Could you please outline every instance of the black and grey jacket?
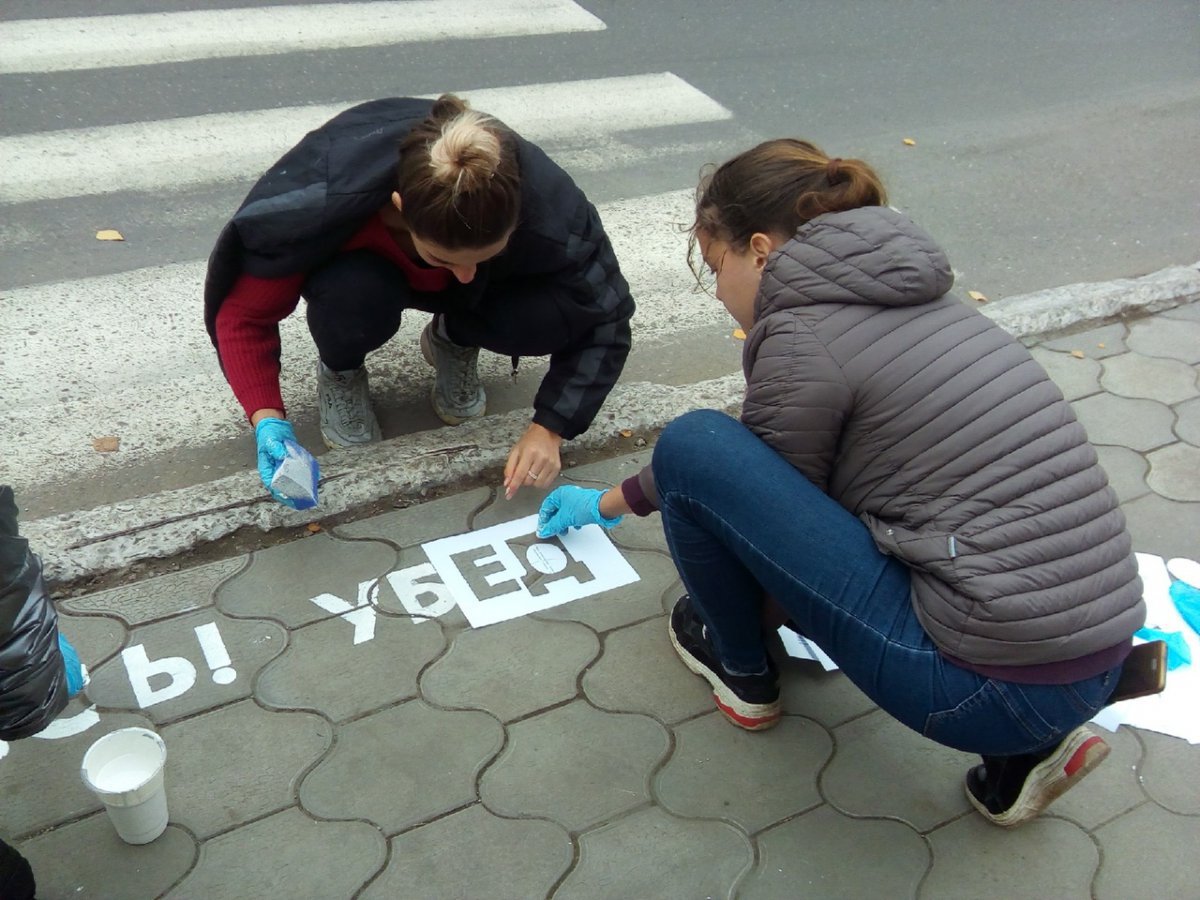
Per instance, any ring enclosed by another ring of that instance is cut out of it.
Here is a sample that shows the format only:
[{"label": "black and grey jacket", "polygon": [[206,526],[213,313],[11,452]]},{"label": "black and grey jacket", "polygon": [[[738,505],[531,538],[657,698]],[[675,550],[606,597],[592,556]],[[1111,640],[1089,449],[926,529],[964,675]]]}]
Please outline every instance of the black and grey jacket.
[{"label": "black and grey jacket", "polygon": [[29,549],[27,541],[18,535],[17,511],[11,486],[3,485],[0,489],[0,740],[10,741],[30,736],[42,730],[67,705],[68,693],[63,659],[58,645],[57,616],[45,589],[40,561]]},{"label": "black and grey jacket", "polygon": [[[453,285],[454,303],[504,306],[507,294],[544,292],[554,296],[566,337],[563,348],[551,355],[549,370],[534,399],[534,421],[569,439],[586,430],[621,373],[632,342],[629,322],[635,306],[597,211],[568,175],[536,146],[514,134],[521,174],[521,219],[504,254],[480,266],[475,279],[468,285]],[[368,219],[386,205],[394,189],[399,143],[431,111],[432,100],[389,97],[350,108],[306,136],[261,177],[219,237],[210,258],[204,291],[206,327],[216,346],[216,314],[241,273],[272,279],[307,271],[331,258]]]}]

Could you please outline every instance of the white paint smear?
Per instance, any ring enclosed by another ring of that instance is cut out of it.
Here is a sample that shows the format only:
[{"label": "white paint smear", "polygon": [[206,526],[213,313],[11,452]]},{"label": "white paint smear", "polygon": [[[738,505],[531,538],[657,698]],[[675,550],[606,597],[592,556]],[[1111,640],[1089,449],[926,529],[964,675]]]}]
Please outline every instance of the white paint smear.
[{"label": "white paint smear", "polygon": [[213,58],[280,54],[289,52],[390,45],[426,41],[503,37],[603,30],[605,23],[569,0],[406,0],[402,2],[365,2],[24,20],[0,23],[0,73],[44,72],[130,66]]},{"label": "white paint smear", "polygon": [[[0,139],[0,158],[5,160],[4,178],[0,180],[0,202],[20,202],[112,193],[129,190],[161,192],[204,184],[255,178],[310,131],[358,101],[330,105],[317,105],[199,116],[83,129],[69,129]],[[585,148],[623,131],[731,119],[727,109],[671,72],[508,87],[457,90],[476,108],[492,114],[535,143],[560,142]]]}]

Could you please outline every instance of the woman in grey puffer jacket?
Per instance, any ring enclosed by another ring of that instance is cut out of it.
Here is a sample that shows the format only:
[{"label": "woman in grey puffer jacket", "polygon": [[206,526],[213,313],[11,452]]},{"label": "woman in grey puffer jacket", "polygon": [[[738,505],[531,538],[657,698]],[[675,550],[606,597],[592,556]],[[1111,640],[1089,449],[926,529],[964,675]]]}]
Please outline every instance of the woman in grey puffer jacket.
[{"label": "woman in grey puffer jacket", "polygon": [[705,265],[716,277],[716,295],[748,334],[742,360],[747,383],[740,422],[710,410],[687,414],[664,429],[647,469],[606,494],[573,487],[557,489],[543,504],[540,536],[590,522],[612,527],[623,513],[661,510],[667,541],[687,591],[670,616],[670,639],[686,665],[711,683],[718,705],[735,724],[753,730],[769,727],[780,719],[778,679],[759,626],[764,603],[821,646],[878,706],[938,743],[984,755],[966,779],[969,798],[990,821],[1010,826],[1028,820],[1099,764],[1108,746],[1084,724],[1107,702],[1145,614],[1129,533],[1095,452],[1062,394],[1019,342],[948,292],[953,279],[945,254],[922,229],[889,207],[878,176],[862,161],[831,159],[807,141],[769,141],[721,165],[700,187],[693,237]]}]

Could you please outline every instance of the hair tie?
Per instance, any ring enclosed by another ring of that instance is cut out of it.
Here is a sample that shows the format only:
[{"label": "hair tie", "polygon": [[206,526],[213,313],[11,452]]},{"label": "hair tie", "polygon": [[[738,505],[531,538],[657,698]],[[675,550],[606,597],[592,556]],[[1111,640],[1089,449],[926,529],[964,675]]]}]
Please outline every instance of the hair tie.
[{"label": "hair tie", "polygon": [[828,161],[825,172],[827,180],[832,186],[840,173],[840,168],[841,158],[833,158]]}]

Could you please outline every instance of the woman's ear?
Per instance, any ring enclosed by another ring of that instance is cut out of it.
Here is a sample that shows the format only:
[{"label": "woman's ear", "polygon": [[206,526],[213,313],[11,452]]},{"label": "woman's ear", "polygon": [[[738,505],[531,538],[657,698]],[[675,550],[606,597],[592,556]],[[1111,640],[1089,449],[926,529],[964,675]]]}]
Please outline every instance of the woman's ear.
[{"label": "woman's ear", "polygon": [[765,266],[768,256],[780,245],[773,237],[765,233],[755,232],[749,240],[749,247],[755,258],[756,268],[761,269]]},{"label": "woman's ear", "polygon": [[391,201],[393,205],[398,212],[402,212],[402,200],[401,195],[394,190],[391,195]]}]

